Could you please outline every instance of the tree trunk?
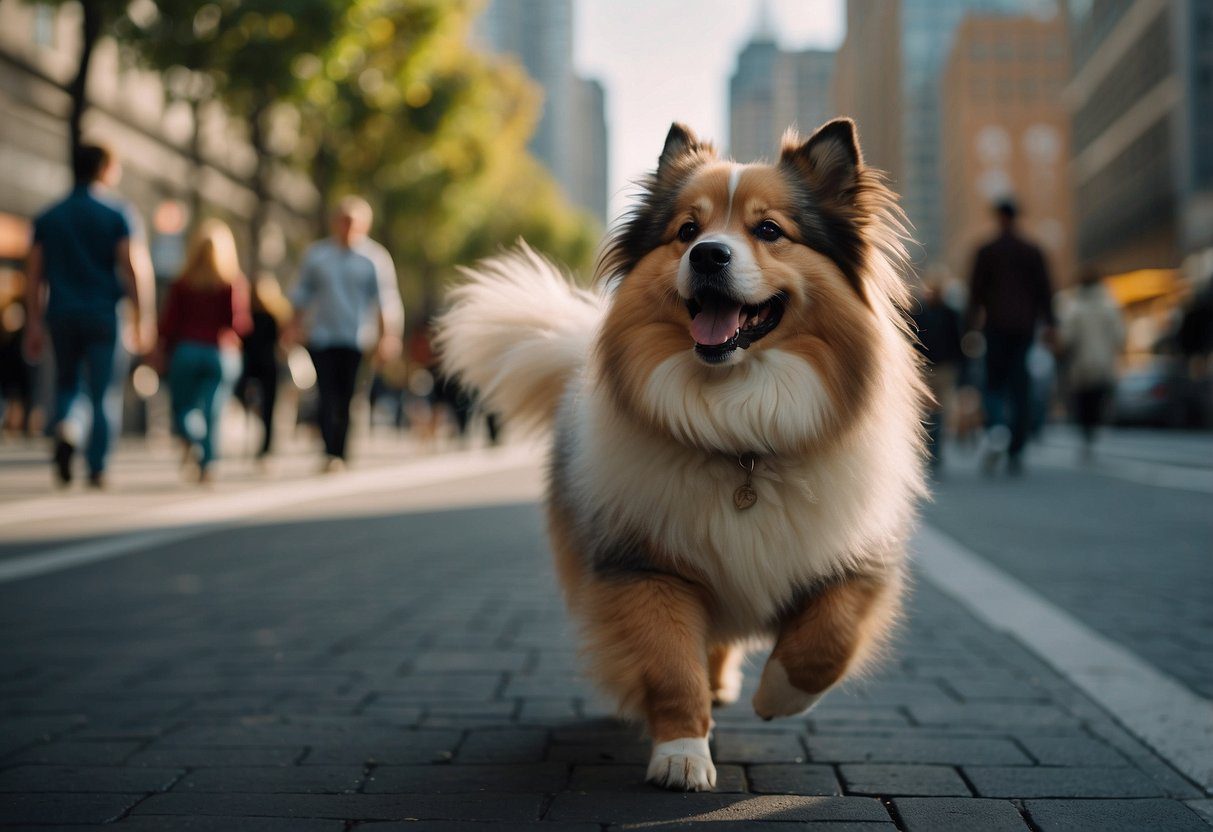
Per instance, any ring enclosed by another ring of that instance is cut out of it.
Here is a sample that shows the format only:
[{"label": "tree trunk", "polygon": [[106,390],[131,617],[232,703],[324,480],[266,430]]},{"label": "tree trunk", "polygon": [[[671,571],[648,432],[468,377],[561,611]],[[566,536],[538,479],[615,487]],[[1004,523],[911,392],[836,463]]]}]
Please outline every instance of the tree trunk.
[{"label": "tree trunk", "polygon": [[249,275],[254,278],[262,270],[262,233],[268,217],[270,197],[267,179],[271,167],[266,144],[267,139],[264,122],[269,106],[269,99],[260,96],[254,103],[250,115],[250,142],[255,153],[256,159],[252,185],[255,198],[255,204],[250,220],[250,264]]},{"label": "tree trunk", "polygon": [[192,126],[189,148],[191,163],[193,169],[190,205],[190,227],[196,228],[203,211],[202,183],[204,172],[204,163],[201,151],[201,121],[202,103],[199,98],[191,97],[189,101],[191,110]]},{"label": "tree trunk", "polygon": [[94,49],[103,29],[104,16],[98,0],[82,0],[81,44],[76,74],[68,86],[68,91],[71,98],[71,110],[69,116],[69,144],[70,158],[73,163],[82,138],[81,127],[83,116],[87,108],[87,83],[89,70]]}]

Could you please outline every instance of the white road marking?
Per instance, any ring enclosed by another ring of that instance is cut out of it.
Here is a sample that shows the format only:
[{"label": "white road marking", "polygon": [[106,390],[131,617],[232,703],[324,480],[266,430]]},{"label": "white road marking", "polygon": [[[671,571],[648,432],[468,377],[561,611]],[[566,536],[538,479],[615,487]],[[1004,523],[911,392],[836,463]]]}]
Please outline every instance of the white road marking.
[{"label": "white road marking", "polygon": [[1207,790],[1213,789],[1213,702],[1200,697],[1121,646],[1104,637],[938,530],[924,525],[915,538],[916,562],[928,579],[990,625],[1017,638],[1110,713],[1169,762]]},{"label": "white road marking", "polygon": [[121,556],[197,536],[257,514],[321,499],[330,499],[388,487],[405,490],[517,468],[536,459],[536,450],[530,446],[519,445],[488,451],[471,451],[424,458],[401,465],[374,470],[350,472],[205,498],[189,500],[156,507],[142,516],[140,530],[110,539],[67,545],[29,555],[0,560],[0,584]]}]

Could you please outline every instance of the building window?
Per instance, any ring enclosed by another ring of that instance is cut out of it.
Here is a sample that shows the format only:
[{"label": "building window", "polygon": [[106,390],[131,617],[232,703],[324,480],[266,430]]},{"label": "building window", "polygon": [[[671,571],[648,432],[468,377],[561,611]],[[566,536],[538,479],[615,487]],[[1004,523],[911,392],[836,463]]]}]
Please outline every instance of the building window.
[{"label": "building window", "polygon": [[36,45],[52,49],[55,45],[55,38],[56,8],[43,4],[36,4],[33,8],[33,41]]}]

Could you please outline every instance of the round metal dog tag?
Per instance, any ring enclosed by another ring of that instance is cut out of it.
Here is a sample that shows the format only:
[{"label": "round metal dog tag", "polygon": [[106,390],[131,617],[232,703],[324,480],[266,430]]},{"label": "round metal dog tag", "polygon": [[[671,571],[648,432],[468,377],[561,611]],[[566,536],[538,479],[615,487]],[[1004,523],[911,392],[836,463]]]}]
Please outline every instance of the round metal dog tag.
[{"label": "round metal dog tag", "polygon": [[750,484],[746,483],[737,488],[734,494],[734,501],[735,505],[738,510],[746,510],[753,506],[757,501],[757,496],[756,492]]}]

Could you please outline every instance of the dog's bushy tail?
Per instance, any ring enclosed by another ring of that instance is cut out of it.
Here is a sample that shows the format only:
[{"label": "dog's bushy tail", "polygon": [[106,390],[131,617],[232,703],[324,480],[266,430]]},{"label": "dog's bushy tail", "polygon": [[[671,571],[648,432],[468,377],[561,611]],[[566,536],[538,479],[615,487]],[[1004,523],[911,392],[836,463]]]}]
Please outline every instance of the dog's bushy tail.
[{"label": "dog's bushy tail", "polygon": [[467,280],[447,294],[452,306],[438,320],[436,342],[444,372],[460,379],[462,384],[477,391],[489,409],[502,415],[506,420],[530,427],[546,427],[553,421],[561,396],[572,377],[584,368],[606,307],[601,296],[575,286],[558,267],[520,241],[514,249],[460,271]]}]

